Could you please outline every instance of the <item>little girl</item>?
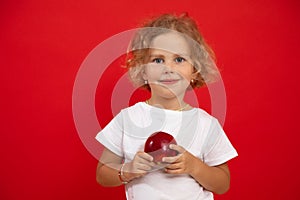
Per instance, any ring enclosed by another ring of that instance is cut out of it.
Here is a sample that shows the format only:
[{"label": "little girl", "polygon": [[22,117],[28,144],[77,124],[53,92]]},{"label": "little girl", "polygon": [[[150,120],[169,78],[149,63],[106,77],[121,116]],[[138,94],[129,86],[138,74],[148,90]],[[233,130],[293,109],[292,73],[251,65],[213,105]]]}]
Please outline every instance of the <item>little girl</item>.
[{"label": "little girl", "polygon": [[[121,111],[95,138],[105,147],[97,167],[97,182],[104,186],[118,186],[125,183],[127,199],[150,200],[170,199],[207,200],[213,199],[213,193],[222,194],[228,190],[230,185],[230,174],[227,161],[237,156],[237,152],[231,144],[217,120],[200,108],[195,108],[184,101],[186,90],[202,86],[213,81],[219,75],[213,60],[213,52],[208,46],[199,32],[195,22],[185,14],[179,16],[166,14],[146,22],[142,28],[138,30],[131,42],[126,64],[132,81],[136,86],[141,86],[151,91],[151,97],[144,102],[140,102]],[[168,147],[178,152],[177,156],[163,158],[164,165],[158,165],[150,154],[143,151],[145,142],[151,134],[160,131],[167,132],[177,140],[177,145],[173,144]]]}]

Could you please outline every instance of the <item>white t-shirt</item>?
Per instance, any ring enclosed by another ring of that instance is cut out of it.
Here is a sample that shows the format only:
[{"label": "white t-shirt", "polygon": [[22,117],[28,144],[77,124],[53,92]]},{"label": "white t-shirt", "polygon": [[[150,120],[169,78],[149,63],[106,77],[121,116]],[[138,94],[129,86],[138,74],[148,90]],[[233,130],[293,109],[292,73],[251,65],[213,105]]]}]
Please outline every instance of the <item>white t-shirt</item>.
[{"label": "white t-shirt", "polygon": [[[151,106],[143,102],[140,102],[121,111],[101,132],[97,134],[96,139],[107,148],[119,156],[124,157],[126,163],[132,161],[137,151],[144,149],[144,144],[147,138],[153,133],[159,131],[167,132],[173,136],[178,144],[210,166],[215,166],[223,163],[237,156],[237,152],[231,144],[217,120],[213,117],[201,109],[196,108],[186,111],[176,111],[163,109]],[[164,173],[163,170],[157,170],[147,174],[141,178],[135,179],[126,185],[126,195],[128,200],[186,200],[209,200],[213,199],[213,194],[205,189],[189,175],[172,175]]]}]

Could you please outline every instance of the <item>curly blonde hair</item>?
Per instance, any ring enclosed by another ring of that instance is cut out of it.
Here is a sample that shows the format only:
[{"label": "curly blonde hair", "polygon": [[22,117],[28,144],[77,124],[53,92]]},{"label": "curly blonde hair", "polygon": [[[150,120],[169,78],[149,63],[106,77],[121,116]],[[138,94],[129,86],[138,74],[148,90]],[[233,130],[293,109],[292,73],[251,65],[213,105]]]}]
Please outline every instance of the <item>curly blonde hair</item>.
[{"label": "curly blonde hair", "polygon": [[143,67],[147,62],[149,54],[150,44],[154,38],[159,35],[174,31],[179,32],[187,41],[192,51],[191,56],[192,62],[193,60],[194,71],[197,72],[197,76],[190,84],[192,88],[200,87],[216,80],[219,76],[219,72],[214,62],[215,58],[213,50],[208,46],[200,32],[195,21],[185,13],[178,16],[171,14],[164,14],[146,21],[136,33],[132,39],[126,59],[126,66],[129,71],[130,78],[134,84],[150,90],[149,86],[142,77]]}]

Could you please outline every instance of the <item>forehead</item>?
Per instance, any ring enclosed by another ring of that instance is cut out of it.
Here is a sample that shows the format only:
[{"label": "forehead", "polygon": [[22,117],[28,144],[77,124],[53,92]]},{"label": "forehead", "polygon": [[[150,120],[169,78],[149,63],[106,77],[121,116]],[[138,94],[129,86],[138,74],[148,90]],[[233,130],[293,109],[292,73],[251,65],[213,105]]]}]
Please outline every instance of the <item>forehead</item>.
[{"label": "forehead", "polygon": [[163,50],[169,52],[176,54],[183,55],[189,55],[190,53],[190,49],[188,44],[186,40],[183,36],[178,33],[177,33],[169,32],[171,33],[166,33],[156,36],[152,41],[150,45],[150,48]]}]

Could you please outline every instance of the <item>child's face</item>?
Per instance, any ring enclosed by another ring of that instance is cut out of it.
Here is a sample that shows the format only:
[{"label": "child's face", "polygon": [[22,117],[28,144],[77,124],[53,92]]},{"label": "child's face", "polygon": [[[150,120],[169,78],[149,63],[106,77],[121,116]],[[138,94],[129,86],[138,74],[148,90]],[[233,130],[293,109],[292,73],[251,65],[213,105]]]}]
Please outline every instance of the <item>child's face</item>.
[{"label": "child's face", "polygon": [[188,44],[184,38],[180,35],[172,32],[155,37],[151,44],[150,54],[148,63],[145,67],[143,78],[148,81],[152,94],[162,95],[165,97],[171,97],[175,96],[184,95],[184,94],[190,83],[191,79],[195,78],[194,69],[190,57],[190,49]]}]

